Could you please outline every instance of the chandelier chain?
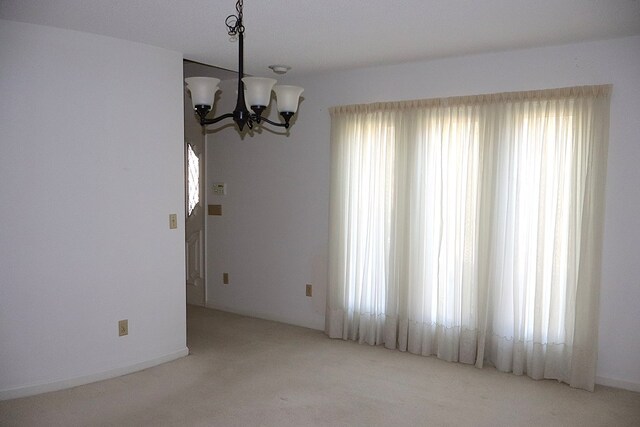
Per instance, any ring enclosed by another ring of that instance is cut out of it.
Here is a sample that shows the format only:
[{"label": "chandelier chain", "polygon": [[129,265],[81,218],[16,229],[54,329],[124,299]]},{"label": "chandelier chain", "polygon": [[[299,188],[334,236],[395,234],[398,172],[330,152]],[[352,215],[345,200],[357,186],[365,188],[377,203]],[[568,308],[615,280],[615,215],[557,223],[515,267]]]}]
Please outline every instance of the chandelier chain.
[{"label": "chandelier chain", "polygon": [[236,10],[237,14],[235,16],[234,14],[230,15],[226,18],[225,23],[228,28],[228,35],[232,37],[236,36],[240,33],[244,33],[245,29],[243,23],[243,0],[237,0],[236,6]]}]

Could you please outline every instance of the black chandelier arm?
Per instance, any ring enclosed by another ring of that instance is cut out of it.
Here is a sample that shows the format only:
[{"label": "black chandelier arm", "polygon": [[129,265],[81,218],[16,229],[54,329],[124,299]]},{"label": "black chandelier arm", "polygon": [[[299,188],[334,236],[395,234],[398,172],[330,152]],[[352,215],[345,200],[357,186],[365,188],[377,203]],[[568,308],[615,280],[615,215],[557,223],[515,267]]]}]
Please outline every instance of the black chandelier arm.
[{"label": "black chandelier arm", "polygon": [[211,119],[207,119],[203,117],[200,117],[200,122],[201,126],[204,126],[217,123],[218,122],[227,118],[233,118],[235,114],[231,113],[227,113],[220,116]]},{"label": "black chandelier arm", "polygon": [[[240,114],[236,111],[224,114],[214,118],[209,119],[205,117],[209,110],[201,109],[196,111],[200,117],[200,122],[201,126],[204,126],[217,123],[225,119],[230,118],[234,120],[239,126],[241,129],[245,125],[252,129],[254,123],[259,124],[265,122],[273,126],[286,128],[287,130],[290,126],[290,120],[294,113],[280,113],[285,120],[284,123],[275,122],[258,114],[245,111],[246,114]],[[241,126],[239,122],[243,122]]]},{"label": "black chandelier arm", "polygon": [[273,126],[279,127],[283,127],[287,129],[288,129],[290,125],[288,120],[284,123],[280,123],[272,121],[267,118],[263,117],[258,117],[254,120],[258,123],[260,123],[263,121]]}]

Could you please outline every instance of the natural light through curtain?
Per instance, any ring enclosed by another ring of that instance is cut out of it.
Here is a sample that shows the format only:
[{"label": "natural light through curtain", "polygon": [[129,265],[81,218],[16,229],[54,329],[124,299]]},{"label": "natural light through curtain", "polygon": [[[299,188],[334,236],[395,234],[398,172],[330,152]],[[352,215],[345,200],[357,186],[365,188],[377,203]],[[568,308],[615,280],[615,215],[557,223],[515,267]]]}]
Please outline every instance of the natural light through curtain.
[{"label": "natural light through curtain", "polygon": [[610,86],[594,86],[553,90],[331,108],[332,126],[332,156],[330,277],[326,328],[330,336],[355,340],[482,366],[485,361],[500,369],[539,378],[556,378],[579,388],[593,389],[597,344],[597,322],[604,183],[606,164]]}]

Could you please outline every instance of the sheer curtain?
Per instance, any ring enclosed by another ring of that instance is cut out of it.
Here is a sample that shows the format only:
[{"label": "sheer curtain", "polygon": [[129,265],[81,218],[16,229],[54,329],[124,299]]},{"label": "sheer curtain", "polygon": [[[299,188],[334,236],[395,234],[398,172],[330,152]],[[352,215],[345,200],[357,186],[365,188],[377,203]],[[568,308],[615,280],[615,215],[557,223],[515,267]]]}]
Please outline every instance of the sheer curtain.
[{"label": "sheer curtain", "polygon": [[326,331],[331,337],[355,340],[482,367],[486,361],[501,370],[542,378],[555,378],[576,387],[593,390],[597,351],[597,327],[604,189],[607,150],[610,86],[586,87],[332,108],[330,255],[329,288]]}]

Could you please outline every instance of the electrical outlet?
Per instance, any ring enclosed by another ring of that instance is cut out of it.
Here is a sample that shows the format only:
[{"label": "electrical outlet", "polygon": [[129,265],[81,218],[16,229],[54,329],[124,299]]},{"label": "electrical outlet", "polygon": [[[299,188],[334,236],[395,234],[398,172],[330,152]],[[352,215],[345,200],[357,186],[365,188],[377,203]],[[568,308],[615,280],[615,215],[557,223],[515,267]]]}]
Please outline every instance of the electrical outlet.
[{"label": "electrical outlet", "polygon": [[312,297],[312,285],[310,284],[306,284],[306,296],[308,297]]},{"label": "electrical outlet", "polygon": [[177,214],[170,214],[169,217],[169,221],[170,229],[176,229],[177,227]]},{"label": "electrical outlet", "polygon": [[228,285],[229,283],[229,273],[223,273],[223,284]]},{"label": "electrical outlet", "polygon": [[123,319],[125,320],[120,320],[118,323],[119,336],[123,336],[128,335],[128,319]]}]

